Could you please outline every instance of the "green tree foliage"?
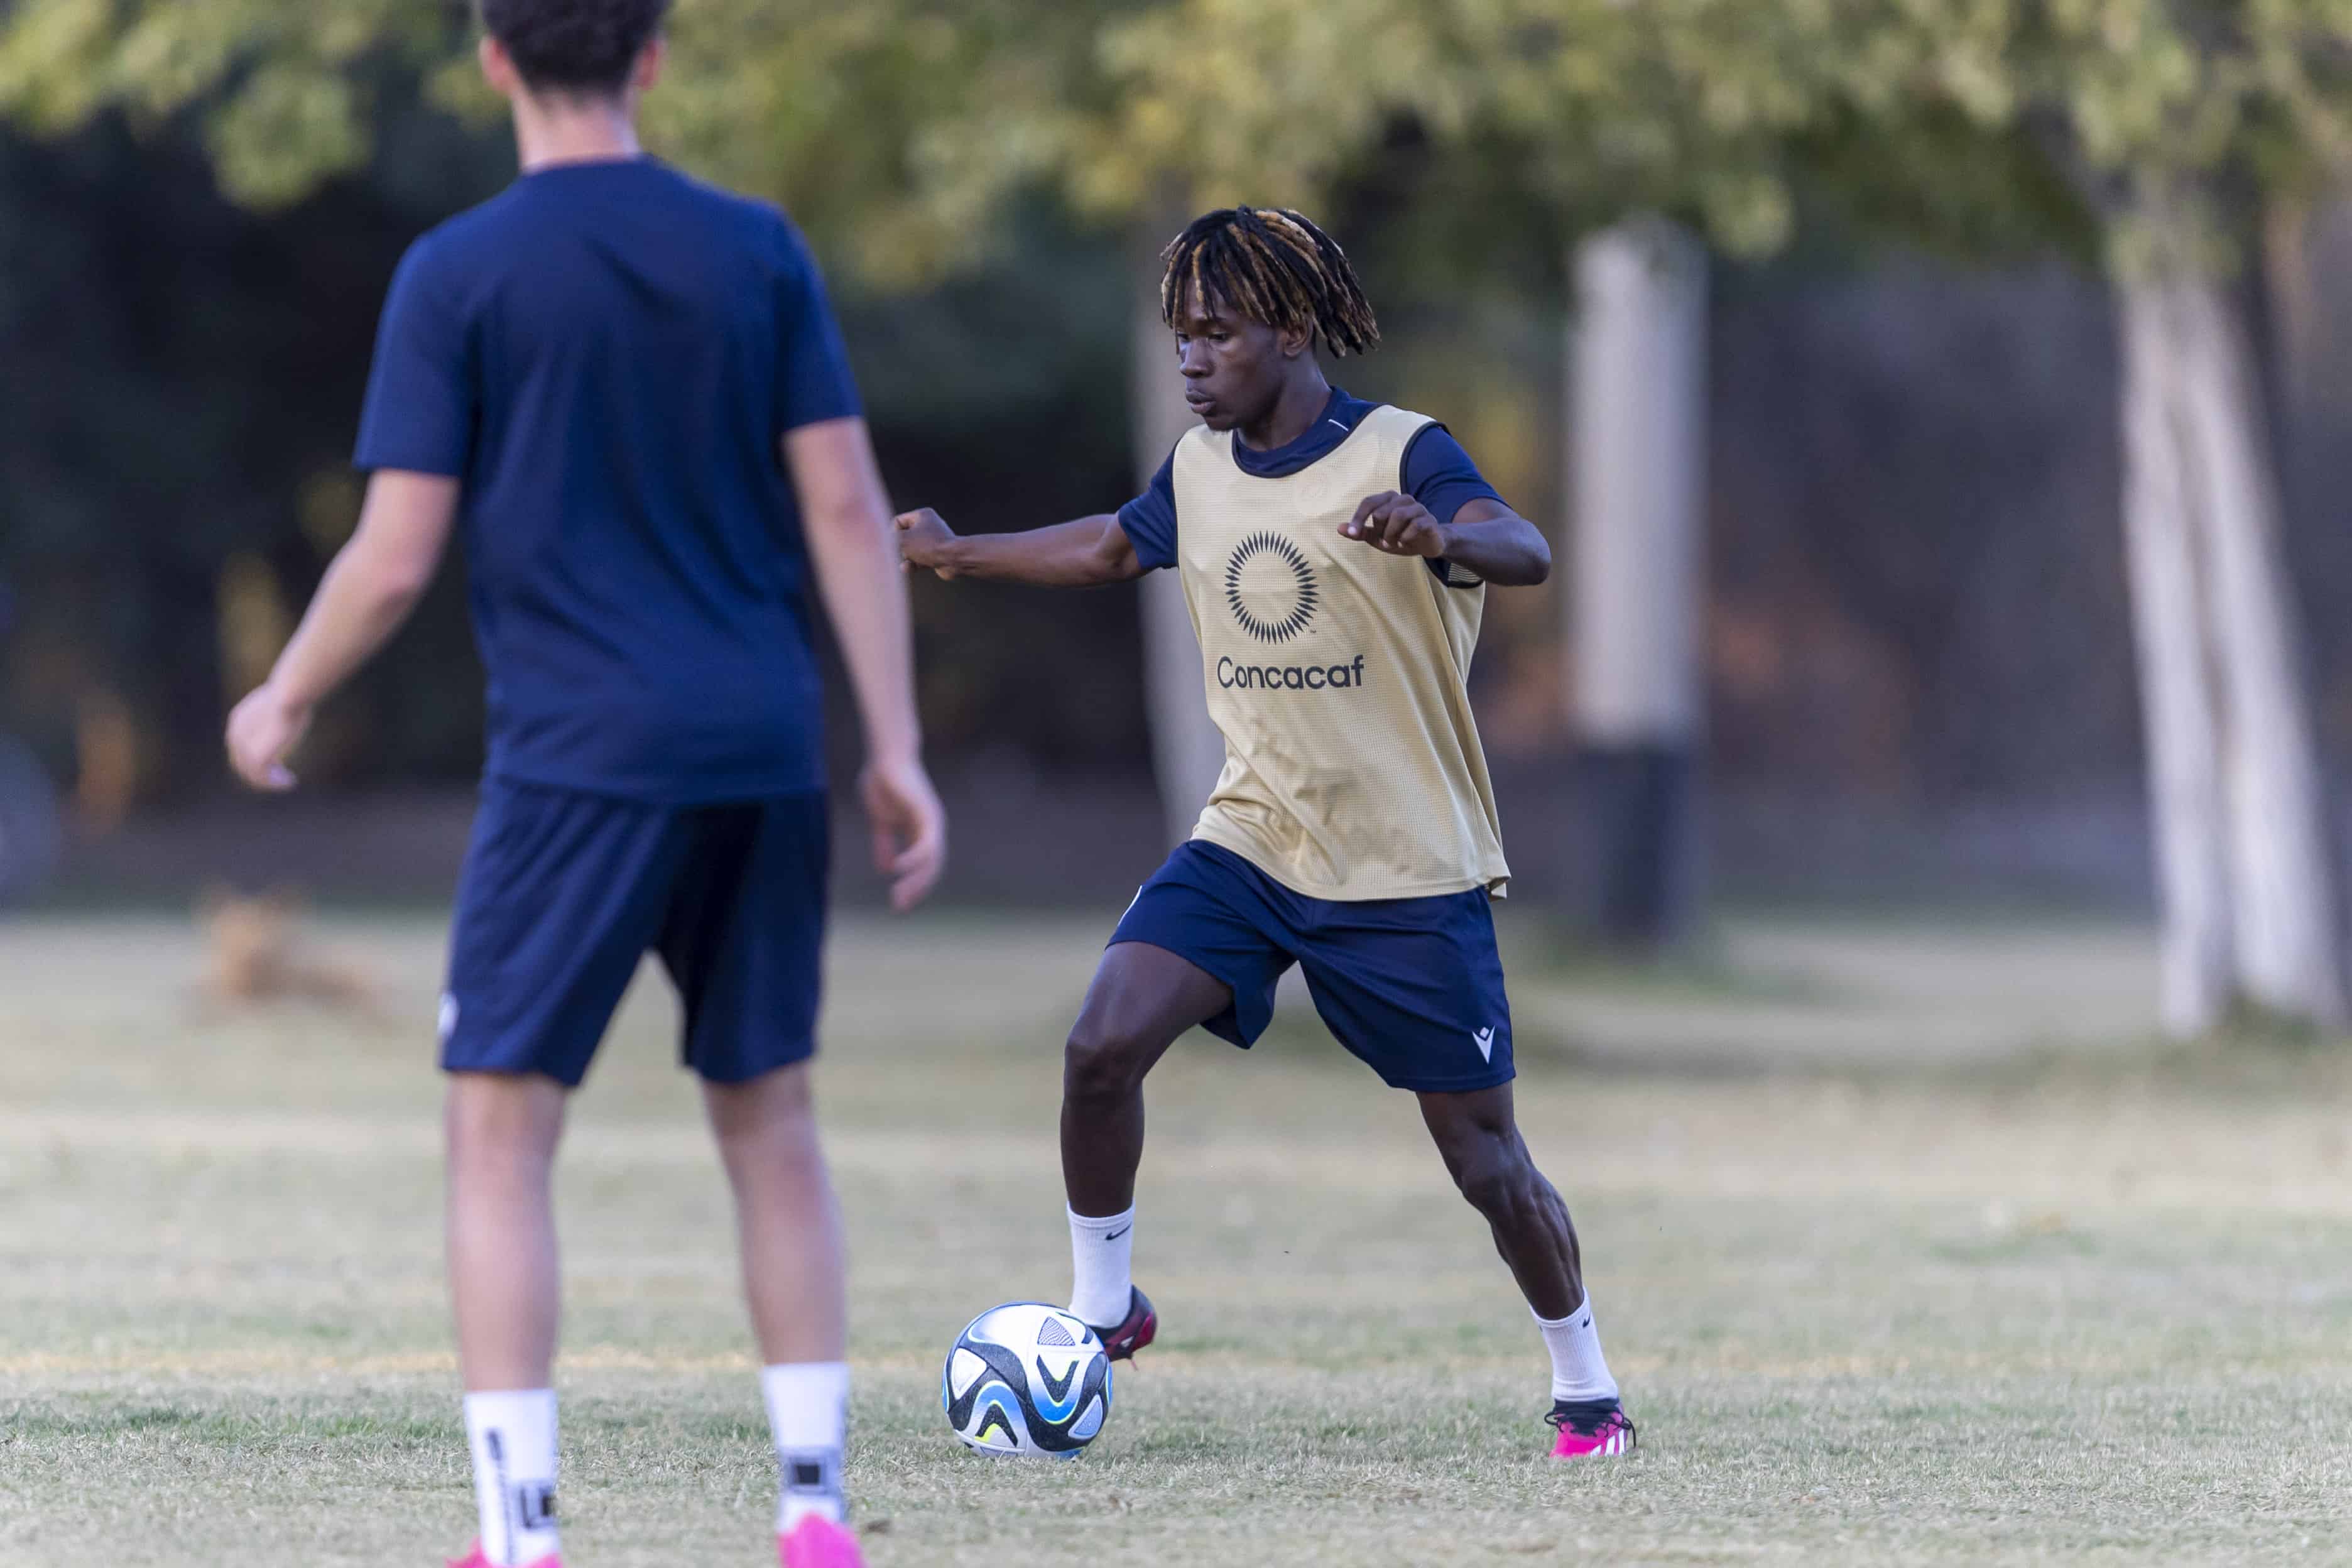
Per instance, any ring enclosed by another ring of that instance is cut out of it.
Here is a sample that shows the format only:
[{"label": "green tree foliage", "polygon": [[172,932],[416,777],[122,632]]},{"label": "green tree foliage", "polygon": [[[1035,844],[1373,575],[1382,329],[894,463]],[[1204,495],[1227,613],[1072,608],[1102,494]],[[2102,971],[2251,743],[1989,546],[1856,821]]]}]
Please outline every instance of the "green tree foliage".
[{"label": "green tree foliage", "polygon": [[[1804,189],[1826,190],[1875,224],[1916,237],[1969,243],[2001,232],[2063,237],[2086,212],[2109,220],[2116,260],[2145,256],[2152,230],[2134,215],[2190,208],[2209,246],[2227,234],[2227,208],[2251,192],[2303,186],[2352,150],[2352,0],[684,0],[675,16],[671,82],[649,105],[654,135],[717,177],[782,198],[880,282],[912,283],[987,247],[1011,191],[1045,181],[1092,214],[1126,216],[1162,198],[1301,200],[1356,171],[1401,129],[1479,162],[1475,179],[1596,225],[1631,209],[1684,213],[1730,251],[1755,254],[1785,243]],[[465,7],[398,0],[19,0],[0,13],[0,112],[55,132],[116,106],[143,122],[197,113],[226,189],[257,205],[287,203],[366,158],[375,76],[386,59],[443,66],[445,100],[479,106],[465,61]]]},{"label": "green tree foliage", "polygon": [[[1029,139],[1059,142],[1054,125],[1087,73],[1097,27],[1120,7],[1055,0],[978,0],[950,5],[885,0],[845,6],[821,0],[687,0],[673,16],[668,79],[647,104],[648,139],[714,179],[778,199],[863,274],[888,286],[922,281],[1003,240],[1006,180],[965,185],[945,176],[952,137],[992,99],[1021,110],[1005,151],[1013,167],[1035,163],[1018,151]],[[468,6],[443,0],[18,0],[0,6],[0,113],[39,133],[68,132],[110,109],[152,130],[187,115],[197,121],[225,190],[249,205],[284,206],[366,163],[384,81],[427,73],[445,109],[483,121],[497,110],[473,67]]]},{"label": "green tree foliage", "polygon": [[2193,207],[2209,242],[2224,234],[2228,205],[2251,193],[2307,186],[2352,152],[2352,4],[2345,0],[1667,0],[1633,6],[1612,0],[1172,0],[1102,22],[1094,60],[1108,84],[1095,112],[1057,112],[1049,136],[1009,134],[1028,106],[992,93],[941,136],[939,169],[961,185],[1050,172],[1086,206],[1131,209],[1156,183],[1178,178],[1208,198],[1265,191],[1300,197],[1355,167],[1402,124],[1481,163],[1481,183],[1501,167],[1520,194],[1595,225],[1636,209],[1681,212],[1733,253],[1768,252],[1788,240],[1801,190],[1821,189],[1909,237],[1967,242],[2002,233],[2070,238],[2085,215],[2109,226],[2112,260],[2132,265],[2155,243],[2147,215]]},{"label": "green tree foliage", "polygon": [[0,11],[0,110],[37,132],[55,133],[77,129],[102,110],[121,109],[138,125],[158,127],[186,112],[201,116],[206,145],[224,188],[239,200],[259,207],[283,206],[367,161],[376,110],[375,79],[389,59],[415,63],[446,56],[465,36],[462,8],[412,0],[338,0],[323,5],[297,0],[19,0]]}]

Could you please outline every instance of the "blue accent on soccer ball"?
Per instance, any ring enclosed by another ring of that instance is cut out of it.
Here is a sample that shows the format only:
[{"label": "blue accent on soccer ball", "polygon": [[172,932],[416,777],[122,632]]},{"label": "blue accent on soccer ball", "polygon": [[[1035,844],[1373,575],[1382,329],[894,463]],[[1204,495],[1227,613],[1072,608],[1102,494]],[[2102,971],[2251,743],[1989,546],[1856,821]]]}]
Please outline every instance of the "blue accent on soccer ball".
[{"label": "blue accent on soccer ball", "polygon": [[1017,1447],[1030,1430],[1017,1394],[999,1382],[983,1385],[974,1405],[965,1431],[967,1436],[976,1439],[988,1425],[984,1412],[992,1409],[999,1412],[1008,1435]]},{"label": "blue accent on soccer ball", "polygon": [[1066,1396],[1057,1402],[1051,1397],[1043,1374],[1030,1382],[1028,1394],[1039,1415],[1046,1421],[1056,1426],[1064,1425],[1076,1414],[1087,1391],[1083,1374],[1087,1358],[1079,1356],[1072,1369]]}]

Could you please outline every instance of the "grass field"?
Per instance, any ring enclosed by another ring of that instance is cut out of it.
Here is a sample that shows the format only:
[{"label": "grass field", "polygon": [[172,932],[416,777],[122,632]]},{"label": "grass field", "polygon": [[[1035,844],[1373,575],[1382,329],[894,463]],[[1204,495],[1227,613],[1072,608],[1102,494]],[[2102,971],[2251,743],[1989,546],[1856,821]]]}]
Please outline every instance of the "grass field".
[{"label": "grass field", "polygon": [[[2332,1049],[2271,1043],[2169,1059],[2146,1044],[2151,962],[2139,934],[2098,926],[1732,924],[1720,963],[1641,980],[1601,970],[1516,971],[1524,1122],[1579,1217],[1605,1339],[1644,1436],[1635,1459],[1576,1468],[1539,1462],[1545,1368],[1528,1315],[1423,1142],[1412,1110],[1295,1020],[1247,1058],[1196,1036],[1156,1079],[1138,1267],[1166,1319],[1092,1455],[1074,1466],[1007,1465],[955,1449],[935,1406],[937,1364],[954,1329],[979,1308],[1066,1285],[1054,1141],[1058,1043],[1106,921],[943,918],[908,926],[853,925],[838,943],[823,1094],[856,1250],[853,1487],[875,1564],[1124,1564],[2323,1563],[2352,1561],[2352,1068]],[[440,1288],[432,1016],[440,932],[423,921],[330,921],[320,938],[378,972],[390,1021],[357,1024],[296,1010],[222,1020],[194,1008],[194,932],[163,920],[0,923],[0,1563],[424,1565],[462,1544],[472,1522]],[[569,1290],[564,1365],[566,1551],[576,1568],[765,1563],[773,1478],[736,1293],[720,1180],[669,1049],[670,1003],[643,984],[580,1101],[561,1190]]]}]

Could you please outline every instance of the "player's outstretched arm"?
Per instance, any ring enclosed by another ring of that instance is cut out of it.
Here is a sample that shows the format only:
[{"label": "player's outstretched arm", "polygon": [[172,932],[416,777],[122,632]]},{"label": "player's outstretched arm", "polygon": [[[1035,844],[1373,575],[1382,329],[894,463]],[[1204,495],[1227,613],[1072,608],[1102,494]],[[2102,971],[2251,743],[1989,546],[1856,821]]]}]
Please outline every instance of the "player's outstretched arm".
[{"label": "player's outstretched arm", "polygon": [[400,627],[429,584],[446,546],[458,502],[459,480],[445,476],[388,469],[377,471],[370,480],[358,527],[326,572],[302,622],[264,684],[241,701],[230,715],[225,737],[232,766],[244,781],[258,790],[283,791],[296,783],[284,761],[306,733],[316,708]]},{"label": "player's outstretched arm", "polygon": [[877,869],[891,879],[893,909],[905,913],[929,894],[945,867],[945,815],[922,763],[920,728],[914,687],[911,627],[906,592],[895,564],[887,503],[864,419],[845,416],[793,428],[783,438],[785,459],[799,496],[804,531],[822,596],[840,643],[866,731],[868,761],[859,782]]},{"label": "player's outstretched arm", "polygon": [[1482,498],[1465,502],[1450,524],[1441,524],[1412,495],[1384,491],[1364,499],[1340,533],[1386,553],[1441,558],[1468,569],[1487,584],[1505,586],[1541,584],[1548,577],[1552,561],[1549,545],[1537,527],[1498,501]]},{"label": "player's outstretched arm", "polygon": [[1102,514],[1024,531],[962,536],[955,534],[934,510],[923,509],[898,516],[897,525],[900,558],[907,571],[931,570],[943,579],[970,576],[1053,587],[1092,587],[1135,580],[1144,570],[1127,534],[1115,515]]}]

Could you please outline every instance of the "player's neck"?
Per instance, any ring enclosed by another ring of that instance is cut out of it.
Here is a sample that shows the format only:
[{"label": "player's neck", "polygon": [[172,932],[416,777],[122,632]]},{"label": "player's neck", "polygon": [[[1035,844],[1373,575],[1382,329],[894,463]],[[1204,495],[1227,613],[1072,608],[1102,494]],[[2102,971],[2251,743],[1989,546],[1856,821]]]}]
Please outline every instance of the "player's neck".
[{"label": "player's neck", "polygon": [[562,164],[624,161],[643,155],[629,100],[588,101],[517,97],[512,103],[520,167],[527,174]]},{"label": "player's neck", "polygon": [[1240,426],[1236,432],[1242,445],[1255,451],[1266,451],[1286,446],[1304,436],[1319,417],[1330,396],[1330,387],[1318,367],[1309,366],[1304,374],[1291,377],[1264,418]]}]

